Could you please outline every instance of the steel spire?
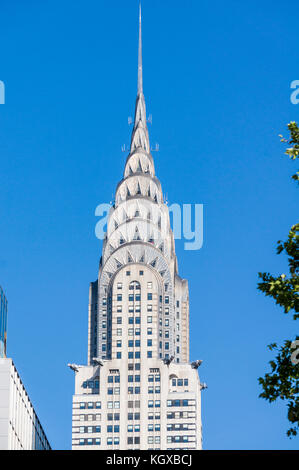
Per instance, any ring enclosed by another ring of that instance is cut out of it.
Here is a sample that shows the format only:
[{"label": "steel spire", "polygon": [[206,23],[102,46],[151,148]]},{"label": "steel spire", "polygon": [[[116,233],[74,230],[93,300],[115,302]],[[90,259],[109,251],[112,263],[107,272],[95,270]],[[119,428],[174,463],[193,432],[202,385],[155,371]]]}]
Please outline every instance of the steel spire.
[{"label": "steel spire", "polygon": [[141,3],[140,1],[139,10],[139,41],[138,60],[138,95],[142,93],[143,93],[143,74],[142,55],[142,18]]}]

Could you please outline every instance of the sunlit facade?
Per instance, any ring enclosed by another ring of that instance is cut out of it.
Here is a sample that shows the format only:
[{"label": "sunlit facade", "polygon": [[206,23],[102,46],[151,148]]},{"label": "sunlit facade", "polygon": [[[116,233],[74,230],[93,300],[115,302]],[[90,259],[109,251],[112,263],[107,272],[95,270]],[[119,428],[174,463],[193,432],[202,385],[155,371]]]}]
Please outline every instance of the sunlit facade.
[{"label": "sunlit facade", "polygon": [[174,239],[170,224],[168,207],[164,200],[160,181],[156,176],[147,127],[146,109],[143,86],[141,18],[140,12],[139,33],[138,89],[130,151],[125,165],[124,174],[116,189],[115,200],[110,211],[97,280],[90,285],[89,309],[88,366],[72,365],[75,375],[75,393],[73,399],[72,449],[98,449],[145,450],[202,449],[201,412],[201,385],[195,363],[189,363],[189,301],[188,282],[179,276]]}]

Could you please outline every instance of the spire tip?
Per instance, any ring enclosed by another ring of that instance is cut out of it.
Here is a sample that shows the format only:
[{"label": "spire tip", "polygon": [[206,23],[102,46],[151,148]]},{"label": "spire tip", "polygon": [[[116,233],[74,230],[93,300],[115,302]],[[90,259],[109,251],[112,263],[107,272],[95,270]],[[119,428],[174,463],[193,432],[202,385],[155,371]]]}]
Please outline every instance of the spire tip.
[{"label": "spire tip", "polygon": [[140,0],[139,7],[139,42],[138,61],[138,94],[144,93],[143,92],[143,75],[142,56],[142,15],[141,6],[141,2]]}]

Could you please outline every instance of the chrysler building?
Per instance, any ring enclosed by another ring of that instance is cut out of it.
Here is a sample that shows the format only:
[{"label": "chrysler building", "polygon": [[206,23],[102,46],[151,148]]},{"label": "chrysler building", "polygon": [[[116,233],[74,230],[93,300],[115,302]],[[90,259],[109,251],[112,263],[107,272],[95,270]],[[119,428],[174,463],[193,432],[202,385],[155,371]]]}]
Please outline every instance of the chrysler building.
[{"label": "chrysler building", "polygon": [[140,7],[139,24],[138,85],[135,113],[130,149],[125,165],[123,177],[117,186],[115,196],[109,215],[99,268],[98,279],[90,284],[88,332],[88,365],[69,365],[75,372],[75,393],[73,397],[72,449],[135,450],[193,450],[202,448],[201,409],[201,389],[205,387],[200,382],[197,369],[201,361],[189,362],[189,305],[188,282],[179,276],[173,233],[171,229],[168,206],[164,201],[160,181],[156,176],[149,138],[143,84],[141,17]]}]

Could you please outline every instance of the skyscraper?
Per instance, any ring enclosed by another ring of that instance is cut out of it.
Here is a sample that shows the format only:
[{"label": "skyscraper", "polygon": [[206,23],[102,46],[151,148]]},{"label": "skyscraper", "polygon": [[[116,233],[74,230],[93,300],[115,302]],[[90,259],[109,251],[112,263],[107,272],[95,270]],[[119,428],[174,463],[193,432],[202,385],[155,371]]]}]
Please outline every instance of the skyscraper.
[{"label": "skyscraper", "polygon": [[51,450],[50,445],[32,404],[12,359],[6,357],[6,335],[7,313],[7,301],[4,295],[3,291],[0,286],[0,450]]},{"label": "skyscraper", "polygon": [[7,330],[7,301],[1,286],[0,287],[0,358],[6,357],[6,350]]},{"label": "skyscraper", "polygon": [[88,366],[70,365],[75,372],[75,394],[73,398],[73,419],[72,448],[121,449],[163,449],[202,449],[201,420],[201,386],[197,371],[198,363],[189,363],[189,298],[187,281],[179,277],[174,238],[170,225],[168,206],[164,201],[160,182],[156,176],[147,127],[146,107],[143,91],[141,13],[140,9],[139,27],[138,86],[134,123],[129,154],[125,165],[124,174],[116,189],[115,201],[110,211],[97,280],[90,285],[89,306]]}]

